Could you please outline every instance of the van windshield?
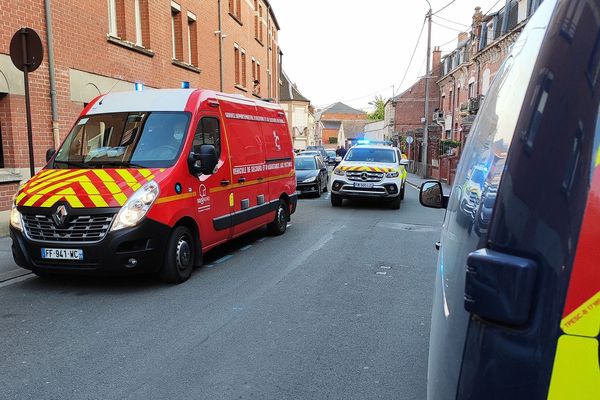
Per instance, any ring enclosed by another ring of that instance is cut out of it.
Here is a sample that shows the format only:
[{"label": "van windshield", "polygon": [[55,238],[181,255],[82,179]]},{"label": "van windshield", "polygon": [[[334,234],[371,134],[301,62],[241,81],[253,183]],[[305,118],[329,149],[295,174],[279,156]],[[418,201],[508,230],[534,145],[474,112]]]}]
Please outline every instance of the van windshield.
[{"label": "van windshield", "polygon": [[53,168],[125,168],[129,167],[140,168],[164,168],[171,167],[177,159],[181,151],[189,124],[190,114],[183,112],[134,112],[132,113],[115,113],[86,116],[80,118],[59,150],[53,162]]}]

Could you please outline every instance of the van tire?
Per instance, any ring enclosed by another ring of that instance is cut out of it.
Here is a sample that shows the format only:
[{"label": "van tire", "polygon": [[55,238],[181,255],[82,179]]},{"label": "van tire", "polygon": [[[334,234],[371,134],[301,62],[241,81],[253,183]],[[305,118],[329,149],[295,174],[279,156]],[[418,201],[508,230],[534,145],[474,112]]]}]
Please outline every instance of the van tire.
[{"label": "van tire", "polygon": [[341,207],[343,202],[343,198],[336,194],[332,193],[330,198],[332,206],[335,207]]},{"label": "van tire", "polygon": [[287,205],[284,200],[280,200],[279,204],[277,208],[274,220],[270,223],[267,226],[268,233],[273,236],[278,236],[284,234],[286,230],[289,219],[289,213]]},{"label": "van tire", "polygon": [[189,279],[193,270],[196,258],[196,246],[194,242],[194,238],[190,230],[184,226],[177,226],[172,230],[167,243],[164,261],[159,274],[161,280],[168,283],[179,284],[184,282]]},{"label": "van tire", "polygon": [[404,200],[405,190],[405,184],[403,184],[400,191],[400,195],[399,196],[401,200]]}]

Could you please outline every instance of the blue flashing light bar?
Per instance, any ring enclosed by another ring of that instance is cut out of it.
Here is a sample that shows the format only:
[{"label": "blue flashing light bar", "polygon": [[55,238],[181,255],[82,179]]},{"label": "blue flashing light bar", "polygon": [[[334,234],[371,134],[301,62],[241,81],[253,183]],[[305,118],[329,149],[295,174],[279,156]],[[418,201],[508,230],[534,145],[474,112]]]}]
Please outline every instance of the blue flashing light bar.
[{"label": "blue flashing light bar", "polygon": [[144,89],[144,84],[140,82],[135,82],[134,85],[135,91],[143,91]]},{"label": "blue flashing light bar", "polygon": [[359,144],[370,144],[370,140],[366,139],[361,139],[356,142]]},{"label": "blue flashing light bar", "polygon": [[182,81],[181,84],[181,88],[184,89],[189,89],[190,87],[190,82],[188,81]]}]

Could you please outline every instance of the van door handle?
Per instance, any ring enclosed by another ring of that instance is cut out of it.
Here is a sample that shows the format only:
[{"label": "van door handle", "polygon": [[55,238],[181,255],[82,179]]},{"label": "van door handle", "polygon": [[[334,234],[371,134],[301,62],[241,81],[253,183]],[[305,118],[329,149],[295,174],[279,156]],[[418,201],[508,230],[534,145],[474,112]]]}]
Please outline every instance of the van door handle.
[{"label": "van door handle", "polygon": [[219,183],[223,186],[226,186],[230,184],[230,181],[225,179],[224,179]]},{"label": "van door handle", "polygon": [[246,179],[244,177],[240,177],[238,180],[238,183],[245,183]]}]

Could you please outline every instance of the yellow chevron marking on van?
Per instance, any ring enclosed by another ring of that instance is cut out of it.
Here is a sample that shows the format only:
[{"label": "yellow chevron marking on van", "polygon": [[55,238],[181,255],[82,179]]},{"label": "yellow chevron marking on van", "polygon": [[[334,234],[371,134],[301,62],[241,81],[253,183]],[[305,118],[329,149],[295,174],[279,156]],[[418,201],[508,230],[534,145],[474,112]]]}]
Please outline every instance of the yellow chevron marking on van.
[{"label": "yellow chevron marking on van", "polygon": [[34,195],[28,199],[25,203],[24,206],[28,206],[27,207],[31,206],[37,202],[42,196],[40,195]]},{"label": "yellow chevron marking on van", "polygon": [[150,170],[146,169],[139,169],[140,174],[149,181],[150,181],[155,178],[154,177],[154,176]]},{"label": "yellow chevron marking on van", "polygon": [[68,202],[71,207],[76,208],[83,208],[83,205],[79,199],[75,194],[74,188],[68,188],[50,197],[42,203],[41,207],[52,207],[55,203],[64,198]]},{"label": "yellow chevron marking on van", "polygon": [[93,171],[96,175],[103,183],[111,193],[114,199],[122,206],[126,202],[127,198],[122,191],[113,178],[104,170],[99,169]]},{"label": "yellow chevron marking on van", "polygon": [[68,178],[72,178],[79,175],[85,174],[88,170],[83,169],[74,171],[70,170],[66,170],[71,172],[61,173],[65,171],[64,169],[60,174],[56,174],[51,177],[46,177],[40,182],[36,182],[31,186],[26,189],[27,194],[32,194],[37,193],[43,188],[52,185],[57,182],[62,182]]},{"label": "yellow chevron marking on van", "polygon": [[130,188],[135,191],[138,190],[141,186],[131,173],[129,171],[122,169],[115,170],[123,179]]}]

